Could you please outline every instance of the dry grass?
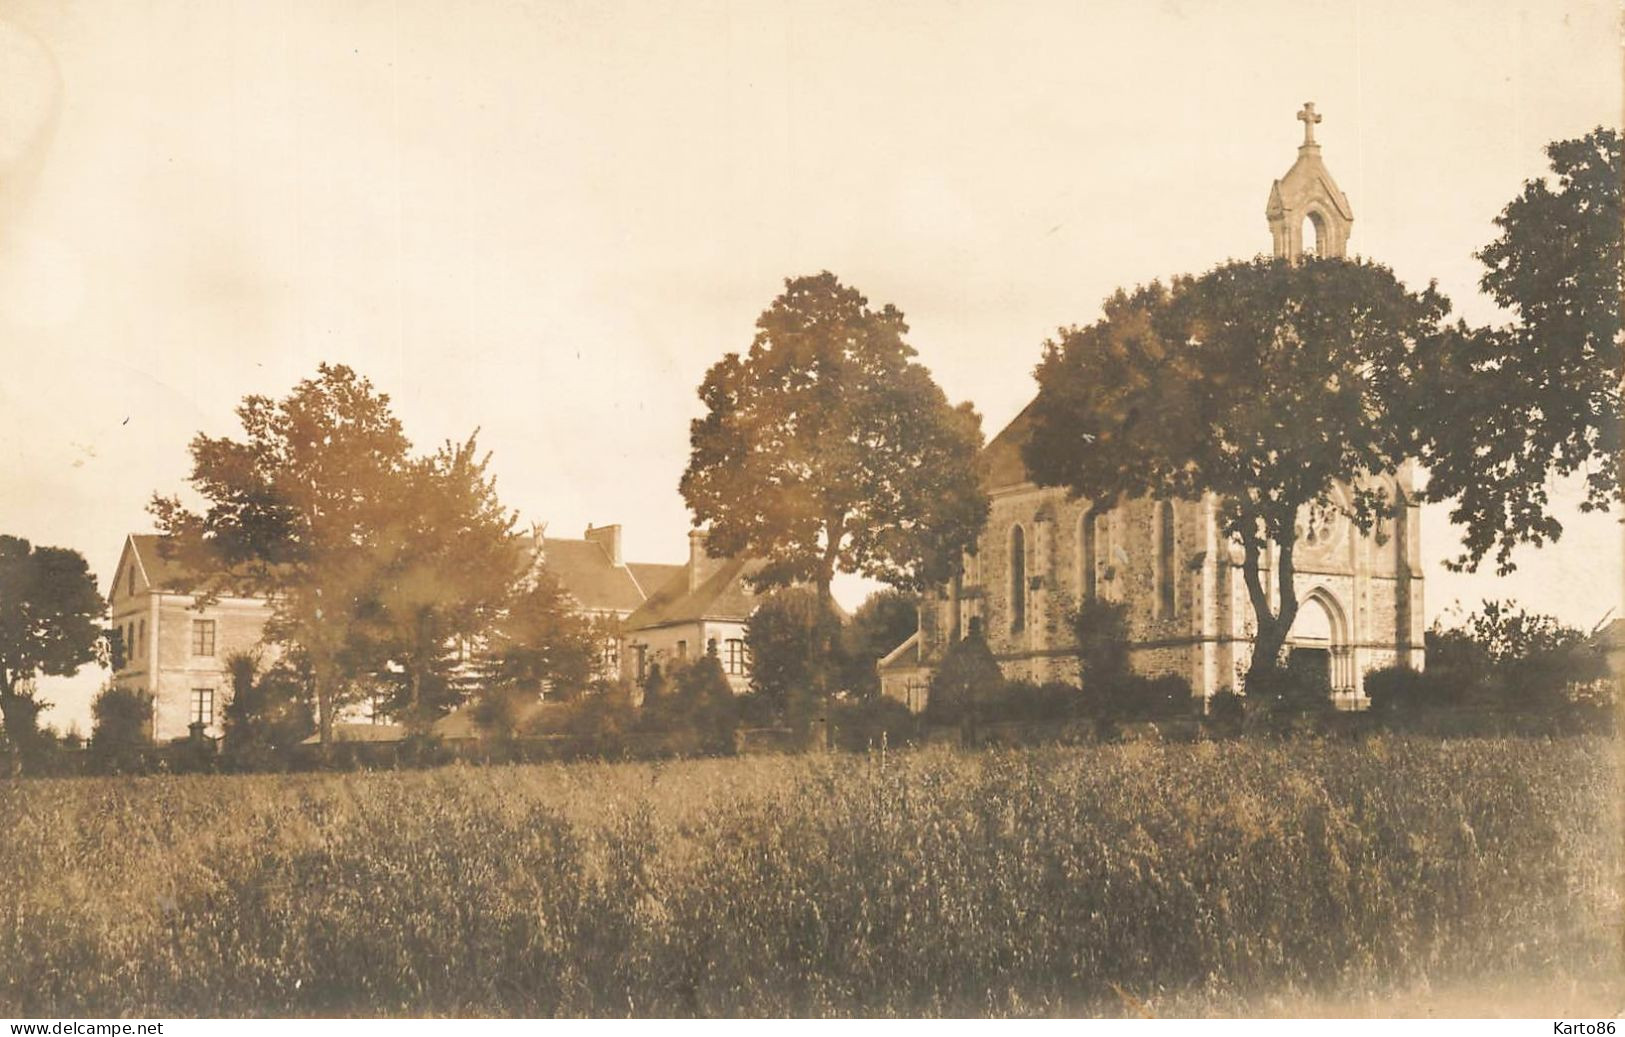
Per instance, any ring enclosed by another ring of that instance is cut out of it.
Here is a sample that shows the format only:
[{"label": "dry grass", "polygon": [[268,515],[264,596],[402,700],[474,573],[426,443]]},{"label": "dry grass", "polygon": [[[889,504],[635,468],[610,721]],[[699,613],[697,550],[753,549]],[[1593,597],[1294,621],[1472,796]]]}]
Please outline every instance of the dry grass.
[{"label": "dry grass", "polygon": [[595,1015],[1185,1014],[1310,1013],[1315,1005],[1393,1007],[1430,990],[1471,990],[1500,976],[1587,1000],[1564,1011],[1618,1009],[1620,958],[1618,774],[1612,740],[1381,740],[1128,746],[968,754],[937,750],[889,757],[786,757],[657,764],[527,766],[369,774],[32,781],[0,787],[0,1016],[400,1014]]}]

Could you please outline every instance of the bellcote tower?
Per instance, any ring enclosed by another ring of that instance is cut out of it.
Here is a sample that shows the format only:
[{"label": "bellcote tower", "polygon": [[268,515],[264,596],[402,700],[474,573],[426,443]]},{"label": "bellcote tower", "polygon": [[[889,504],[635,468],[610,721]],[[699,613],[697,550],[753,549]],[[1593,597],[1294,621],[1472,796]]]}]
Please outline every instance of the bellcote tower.
[{"label": "bellcote tower", "polygon": [[[1298,157],[1285,176],[1273,182],[1266,211],[1273,239],[1274,256],[1297,262],[1305,253],[1328,258],[1344,258],[1353,218],[1349,202],[1324,165],[1313,131],[1323,117],[1314,111],[1314,103],[1305,103],[1296,118],[1304,123],[1304,139],[1298,150]],[[1306,247],[1306,239],[1312,235],[1313,245]]]}]

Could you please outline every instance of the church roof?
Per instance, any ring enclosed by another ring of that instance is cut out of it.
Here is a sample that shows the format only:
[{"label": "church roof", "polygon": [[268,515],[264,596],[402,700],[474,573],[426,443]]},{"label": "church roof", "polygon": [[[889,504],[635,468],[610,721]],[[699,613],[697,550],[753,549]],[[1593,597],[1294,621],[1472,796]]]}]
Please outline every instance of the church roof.
[{"label": "church roof", "polygon": [[1032,414],[1036,399],[1027,405],[1004,429],[987,444],[983,451],[984,487],[990,491],[1020,485],[1032,481],[1021,455],[1021,449],[1031,434]]},{"label": "church roof", "polygon": [[746,578],[759,570],[762,563],[737,558],[721,561],[713,572],[693,590],[689,590],[689,566],[679,566],[676,573],[650,595],[647,601],[625,621],[627,630],[651,628],[705,620],[743,622],[754,608],[755,596]]}]

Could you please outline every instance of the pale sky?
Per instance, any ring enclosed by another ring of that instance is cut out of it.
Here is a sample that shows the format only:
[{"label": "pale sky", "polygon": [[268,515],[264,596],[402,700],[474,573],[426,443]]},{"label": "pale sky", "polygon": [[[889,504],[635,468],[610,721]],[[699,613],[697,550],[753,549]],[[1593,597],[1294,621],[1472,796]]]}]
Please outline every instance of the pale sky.
[{"label": "pale sky", "polygon": [[[106,586],[125,532],[150,530],[147,499],[184,488],[191,436],[236,432],[232,410],[245,393],[283,395],[322,360],[350,363],[388,394],[418,448],[480,428],[506,502],[559,536],[618,521],[633,560],[683,559],[689,518],[677,493],[700,377],[725,351],[742,350],[785,277],[827,270],[909,316],[912,342],[952,399],[974,401],[990,439],[1029,399],[1042,341],[1060,325],[1092,321],[1112,289],[1269,250],[1264,202],[1301,141],[1300,104],[1315,101],[1324,159],[1355,209],[1350,251],[1384,261],[1415,288],[1435,277],[1470,321],[1497,319],[1477,292],[1475,251],[1495,236],[1490,220],[1545,163],[1542,145],[1619,122],[1622,89],[1616,4],[1543,2],[971,3],[352,2],[0,3],[0,531],[82,551]],[[1506,596],[1588,628],[1621,602],[1621,530],[1613,519],[1575,516],[1559,546],[1521,552],[1515,577],[1451,576],[1439,564],[1458,544],[1442,510],[1425,515],[1426,612]],[[44,682],[48,723],[89,727],[85,703],[103,676],[89,669],[73,680]]]}]

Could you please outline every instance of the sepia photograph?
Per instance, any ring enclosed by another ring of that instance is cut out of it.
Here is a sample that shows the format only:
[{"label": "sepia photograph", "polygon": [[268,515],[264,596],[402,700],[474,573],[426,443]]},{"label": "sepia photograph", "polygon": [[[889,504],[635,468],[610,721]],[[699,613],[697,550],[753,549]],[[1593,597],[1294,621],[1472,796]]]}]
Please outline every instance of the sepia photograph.
[{"label": "sepia photograph", "polygon": [[201,1019],[235,1033],[262,1019],[756,1019],[1172,1019],[1522,1019],[1560,1034],[1610,1034],[1625,1009],[1625,527],[1621,527],[1623,14],[1604,0],[0,0],[0,1012],[14,1034],[157,1033]]}]

